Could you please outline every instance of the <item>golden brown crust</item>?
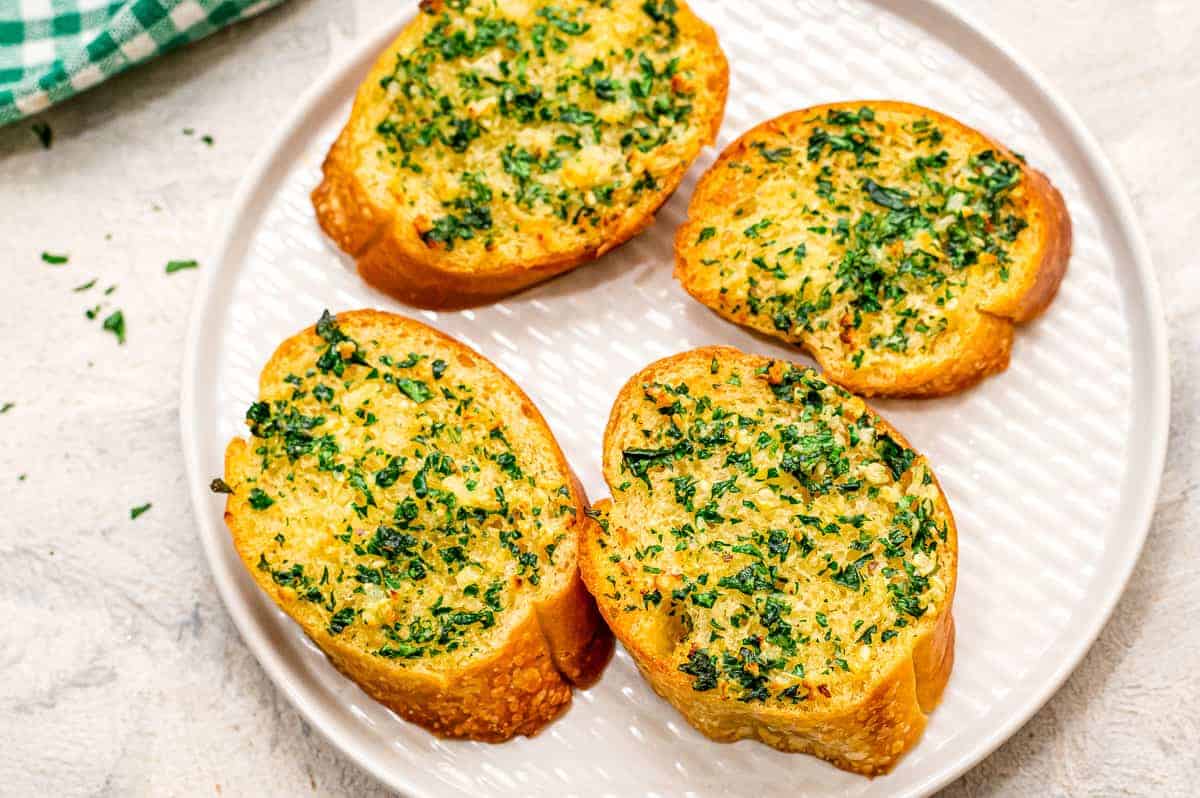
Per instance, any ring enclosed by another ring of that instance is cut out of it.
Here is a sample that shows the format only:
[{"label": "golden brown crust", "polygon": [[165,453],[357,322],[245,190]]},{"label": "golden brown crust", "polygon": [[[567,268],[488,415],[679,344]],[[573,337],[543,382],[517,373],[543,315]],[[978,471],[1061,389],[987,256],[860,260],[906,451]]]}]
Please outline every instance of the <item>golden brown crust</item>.
[{"label": "golden brown crust", "polygon": [[[566,589],[545,606],[539,607],[538,618],[545,639],[549,642],[557,669],[575,685],[582,688],[589,687],[598,680],[614,651],[615,641],[611,632],[600,616],[595,602],[577,571],[577,575]],[[586,512],[577,518],[576,552],[580,551],[584,540],[594,535],[597,524]],[[588,503],[583,486],[572,472],[573,490],[581,499],[586,509]]]},{"label": "golden brown crust", "polygon": [[1008,366],[1015,325],[1032,320],[1050,304],[1064,278],[1072,248],[1072,225],[1062,196],[1043,173],[1022,164],[1029,200],[1029,215],[1042,232],[1030,258],[1037,268],[1025,269],[1009,285],[1009,291],[980,306],[961,347],[938,358],[912,362],[903,368],[855,368],[844,355],[815,348],[797,336],[784,335],[752,323],[745,308],[731,309],[717,286],[707,285],[697,278],[701,268],[691,250],[711,208],[727,206],[740,200],[735,184],[730,181],[728,163],[745,155],[753,141],[768,133],[786,133],[804,127],[814,116],[833,109],[852,111],[864,106],[924,116],[960,136],[977,137],[1008,159],[1017,157],[998,142],[942,113],[909,103],[881,100],[862,100],[819,105],[787,113],[756,125],[728,146],[701,178],[688,208],[688,218],[675,233],[675,276],[689,294],[725,318],[803,347],[814,357],[830,379],[862,396],[931,397],[956,393],[974,385],[987,376],[1004,371]]},{"label": "golden brown crust", "polygon": [[[922,618],[924,632],[914,640],[911,656],[900,659],[891,671],[877,679],[863,700],[850,705],[800,711],[775,705],[754,705],[721,697],[718,691],[696,692],[689,677],[682,673],[634,628],[634,617],[604,595],[610,591],[603,575],[605,553],[598,528],[584,537],[579,556],[582,579],[596,598],[601,614],[654,690],[676,708],[696,728],[717,741],[755,739],[782,751],[813,754],[843,769],[868,776],[886,774],[921,737],[929,714],[938,704],[953,667],[954,631],[952,608],[957,572],[957,533],[953,515],[938,484],[938,510],[949,522],[945,547],[950,559],[944,571],[947,582],[946,594],[933,617]],[[628,381],[617,396],[606,428],[604,450],[605,478],[613,489],[620,480],[616,429],[623,423],[626,410],[637,400],[644,384],[654,382],[679,359],[694,357],[702,362],[733,356],[765,366],[771,359],[748,355],[730,347],[711,346],[665,358],[646,367]],[[903,447],[912,448],[903,435],[872,409],[878,427]],[[606,499],[593,505],[598,514],[607,514],[612,500]]]},{"label": "golden brown crust", "polygon": [[[434,309],[459,309],[484,304],[559,275],[598,258],[629,240],[653,223],[658,209],[671,197],[702,148],[714,144],[724,115],[729,81],[729,66],[712,27],[698,18],[682,0],[676,17],[681,35],[695,40],[711,70],[704,81],[712,98],[707,134],[667,173],[658,177],[658,189],[642,193],[643,198],[614,221],[598,244],[569,251],[530,255],[527,251],[514,260],[488,253],[478,262],[467,262],[423,241],[414,224],[391,209],[379,207],[360,184],[359,169],[362,153],[373,132],[365,122],[366,109],[380,80],[395,68],[395,50],[404,33],[381,55],[363,83],[348,122],[324,160],[322,182],[311,194],[318,225],[344,252],[354,258],[361,276],[372,286],[412,306]],[[539,232],[535,238],[542,240],[548,234]]]},{"label": "golden brown crust", "polygon": [[[586,686],[597,680],[612,653],[613,641],[581,579],[574,562],[559,591],[524,609],[524,616],[492,654],[457,669],[438,669],[435,663],[409,665],[381,657],[350,644],[345,636],[331,635],[324,624],[307,623],[292,610],[299,604],[293,591],[281,586],[256,565],[259,551],[252,547],[253,520],[245,490],[228,495],[224,517],[245,568],[264,592],[299,623],[304,631],[342,672],[375,699],[405,718],[443,736],[499,742],[520,734],[532,736],[570,704],[573,685]],[[488,361],[471,348],[414,320],[372,309],[339,314],[338,321],[345,329],[384,325],[437,341],[443,349],[469,361]],[[290,371],[293,358],[314,348],[314,329],[309,328],[282,343],[263,370],[263,385]],[[586,515],[587,499],[556,443],[553,455],[571,488],[571,497],[576,509],[573,524],[577,541],[595,522]],[[229,484],[240,484],[245,465],[253,456],[246,441],[236,437],[227,446],[225,474]],[[519,387],[496,369],[518,400],[521,413],[553,439],[542,415]]]},{"label": "golden brown crust", "polygon": [[926,398],[950,395],[969,388],[988,376],[1005,371],[1009,364],[1013,339],[1014,327],[1011,320],[982,311],[971,320],[975,330],[967,337],[968,345],[961,347],[950,357],[903,371],[891,371],[855,369],[842,359],[812,354],[829,378],[848,390],[859,395],[910,398]]},{"label": "golden brown crust", "polygon": [[[1026,167],[1025,172],[1026,179],[1036,195],[1041,198],[1043,204],[1040,212],[1049,217],[1044,229],[1044,238],[1039,248],[1041,263],[1034,280],[1021,295],[1017,304],[1008,314],[1014,323],[1024,323],[1033,319],[1045,310],[1053,300],[1066,273],[1073,243],[1072,226],[1065,202],[1057,189],[1041,171]],[[1007,152],[997,143],[997,148]]]}]

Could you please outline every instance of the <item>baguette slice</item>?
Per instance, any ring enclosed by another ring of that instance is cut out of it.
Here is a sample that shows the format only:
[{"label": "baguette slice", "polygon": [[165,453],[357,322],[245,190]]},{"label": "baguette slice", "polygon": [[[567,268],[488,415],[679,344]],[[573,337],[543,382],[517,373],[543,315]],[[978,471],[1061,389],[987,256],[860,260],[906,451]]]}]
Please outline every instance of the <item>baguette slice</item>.
[{"label": "baguette slice", "polygon": [[296,621],[338,669],[385,706],[440,735],[494,741],[536,732],[570,703],[573,685],[587,685],[600,676],[613,643],[578,575],[577,536],[595,523],[585,515],[586,499],[542,417],[519,387],[487,360],[459,342],[403,316],[364,310],[324,318],[280,346],[262,372],[259,398],[246,414],[253,438],[232,440],[226,451],[225,481],[231,490],[224,515],[240,557],[259,586]]},{"label": "baguette slice", "polygon": [[506,295],[597,258],[642,231],[676,188],[703,146],[713,143],[723,117],[729,70],[713,30],[694,15],[683,0],[422,0],[417,16],[381,56],[360,87],[349,120],[324,162],[324,179],[312,196],[318,221],[328,235],[357,262],[360,273],[371,284],[409,304],[433,308],[466,307]]},{"label": "baguette slice", "polygon": [[614,497],[596,507],[600,528],[591,528],[582,543],[580,569],[604,616],[653,688],[703,733],[719,741],[753,738],[781,750],[814,754],[844,769],[871,776],[885,772],[918,740],[952,670],[954,630],[951,608],[956,583],[957,543],[953,515],[925,458],[913,451],[901,434],[858,399],[808,369],[720,346],[682,353],[652,364],[629,380],[614,404],[604,439],[603,471]]},{"label": "baguette slice", "polygon": [[755,127],[728,147],[701,180],[676,239],[676,277],[691,295],[731,321],[806,348],[833,380],[859,395],[934,396],[957,392],[1008,366],[1014,326],[1034,318],[1050,304],[1064,275],[1071,250],[1071,224],[1062,197],[1045,176],[1026,165],[1023,158],[954,119],[923,107],[890,101],[868,101],[824,105],[789,113]]}]

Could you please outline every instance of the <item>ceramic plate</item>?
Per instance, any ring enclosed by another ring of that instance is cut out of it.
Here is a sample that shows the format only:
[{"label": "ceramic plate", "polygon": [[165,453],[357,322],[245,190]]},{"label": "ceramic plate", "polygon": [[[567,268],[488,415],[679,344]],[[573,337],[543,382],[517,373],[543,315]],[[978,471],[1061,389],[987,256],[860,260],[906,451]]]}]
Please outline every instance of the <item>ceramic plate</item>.
[{"label": "ceramic plate", "polygon": [[895,97],[949,112],[1022,153],[1062,189],[1074,221],[1075,251],[1058,299],[1042,318],[1018,332],[1009,371],[951,399],[876,404],[933,462],[957,517],[960,539],[956,665],[944,697],[919,745],[887,776],[868,781],[809,757],[779,753],[755,742],[723,744],[707,741],[649,689],[621,650],[595,688],[578,694],[571,710],[537,737],[498,745],[441,741],[372,701],[333,669],[297,627],[259,592],[237,558],[222,520],[222,499],[207,492],[230,436],[244,434],[243,413],[256,394],[258,372],[280,340],[315,322],[321,311],[374,307],[408,313],[478,348],[522,385],[541,409],[592,498],[607,495],[600,471],[601,436],[611,402],[626,378],[654,359],[701,345],[722,343],[769,355],[804,360],[796,351],[740,331],[688,298],[671,277],[671,240],[696,181],[717,150],[706,152],[648,232],[592,265],[489,307],[455,313],[416,312],[367,287],[317,228],[308,196],[325,152],[346,117],[355,88],[376,55],[411,16],[411,10],[378,30],[307,95],[249,174],[231,209],[192,316],[181,409],[184,445],[199,529],[218,587],[245,640],[278,686],[318,730],[380,780],[409,795],[675,795],[904,796],[928,794],[995,749],[1043,704],[1080,660],[1110,614],[1142,547],[1157,493],[1165,449],[1168,409],[1165,328],[1147,250],[1116,177],[1075,115],[1018,57],[945,7],[925,0],[863,2],[694,0],[694,9],[717,29],[732,67],[731,91],[719,147],[756,123],[790,109],[843,99]]}]

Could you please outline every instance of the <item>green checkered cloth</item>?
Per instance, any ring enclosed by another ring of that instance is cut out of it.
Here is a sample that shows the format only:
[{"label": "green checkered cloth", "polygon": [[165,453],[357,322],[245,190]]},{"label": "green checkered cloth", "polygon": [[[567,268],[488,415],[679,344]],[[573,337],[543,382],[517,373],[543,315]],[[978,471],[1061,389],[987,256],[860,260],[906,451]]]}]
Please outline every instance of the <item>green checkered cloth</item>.
[{"label": "green checkered cloth", "polygon": [[39,112],[126,69],[182,45],[195,41],[223,27],[278,4],[280,0],[0,0],[0,126]]}]

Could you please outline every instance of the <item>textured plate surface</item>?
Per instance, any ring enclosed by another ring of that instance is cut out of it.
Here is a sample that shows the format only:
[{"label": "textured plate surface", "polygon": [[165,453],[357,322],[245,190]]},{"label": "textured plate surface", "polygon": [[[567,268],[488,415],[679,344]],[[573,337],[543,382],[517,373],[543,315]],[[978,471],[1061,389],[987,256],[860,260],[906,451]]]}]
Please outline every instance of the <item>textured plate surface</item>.
[{"label": "textured plate surface", "polygon": [[318,729],[384,781],[413,795],[919,795],[943,785],[998,746],[1048,698],[1084,654],[1117,600],[1143,543],[1161,472],[1168,416],[1165,335],[1150,264],[1127,201],[1089,135],[1070,111],[1015,57],[942,7],[928,2],[694,1],[695,10],[717,28],[733,70],[730,98],[719,147],[760,120],[806,105],[848,98],[896,98],[928,105],[960,118],[1023,153],[1061,188],[1075,222],[1075,253],[1057,301],[1043,318],[1019,331],[1009,371],[960,396],[941,400],[875,403],[932,461],[954,507],[960,530],[957,661],[948,689],[921,742],[890,775],[870,782],[805,756],[781,754],[755,743],[719,744],[705,740],[650,691],[621,651],[598,685],[578,695],[570,712],[539,736],[498,746],[438,740],[375,703],[339,674],[243,572],[207,482],[222,471],[222,451],[256,394],[257,374],[279,341],[316,320],[321,311],[372,306],[409,313],[481,350],[522,385],[540,407],[593,499],[607,494],[599,470],[600,442],[610,403],[623,382],[648,361],[713,342],[802,361],[797,353],[734,328],[688,298],[671,278],[671,241],[698,175],[716,153],[706,152],[649,232],[596,263],[491,307],[455,313],[415,312],[366,287],[319,232],[308,200],[323,154],[345,118],[356,85],[373,58],[408,17],[394,20],[310,93],[243,185],[193,313],[182,406],[184,443],[201,534],[220,590],[243,636],[272,678]]}]

